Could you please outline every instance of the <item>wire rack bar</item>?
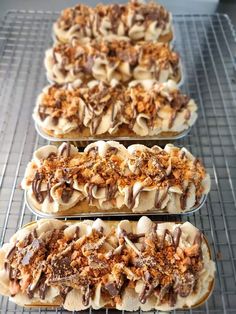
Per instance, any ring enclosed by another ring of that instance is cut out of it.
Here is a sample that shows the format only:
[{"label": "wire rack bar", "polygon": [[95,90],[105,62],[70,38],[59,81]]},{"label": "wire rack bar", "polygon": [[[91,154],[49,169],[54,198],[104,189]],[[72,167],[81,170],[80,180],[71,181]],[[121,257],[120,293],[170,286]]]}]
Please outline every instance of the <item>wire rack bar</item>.
[{"label": "wire rack bar", "polygon": [[[191,222],[203,231],[208,238],[217,267],[216,284],[213,295],[206,304],[197,309],[179,311],[175,313],[215,313],[236,313],[236,163],[236,67],[234,63],[236,52],[236,46],[234,29],[228,17],[224,15],[188,15],[174,15],[176,39],[175,48],[180,52],[185,72],[185,80],[183,89],[195,99],[199,106],[199,117],[197,123],[185,138],[174,143],[178,145],[185,146],[202,159],[212,177],[212,188],[208,200],[200,212],[182,219]],[[9,11],[0,25],[0,164],[0,244],[7,242],[12,234],[25,223],[38,218],[27,209],[24,200],[24,194],[20,186],[27,162],[31,159],[34,149],[47,143],[36,134],[31,116],[37,95],[47,83],[43,64],[44,52],[52,43],[51,36],[51,27],[58,14],[53,12],[28,11]],[[61,309],[35,309],[21,308],[8,301],[8,299],[0,297],[0,313],[67,313]],[[103,314],[110,314],[117,312],[106,309],[97,311]],[[91,309],[85,313],[93,314]],[[141,314],[141,310],[136,313]]]}]

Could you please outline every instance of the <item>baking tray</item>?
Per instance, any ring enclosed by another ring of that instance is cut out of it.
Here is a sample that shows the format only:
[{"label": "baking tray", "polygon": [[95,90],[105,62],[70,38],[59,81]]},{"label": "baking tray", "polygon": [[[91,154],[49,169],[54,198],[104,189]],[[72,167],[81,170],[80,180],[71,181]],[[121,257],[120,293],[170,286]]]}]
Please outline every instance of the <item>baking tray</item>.
[{"label": "baking tray", "polygon": [[42,218],[73,218],[96,217],[112,217],[110,218],[117,217],[139,217],[143,215],[148,216],[163,216],[167,218],[170,216],[176,216],[180,217],[181,216],[190,215],[197,212],[204,204],[207,198],[207,195],[204,195],[200,200],[198,205],[193,207],[190,211],[188,211],[181,213],[172,214],[164,212],[146,211],[148,212],[139,212],[135,213],[131,211],[127,211],[116,209],[118,210],[113,210],[95,211],[79,213],[71,213],[70,209],[66,210],[64,214],[57,213],[53,214],[45,213],[36,208],[30,201],[27,195],[27,191],[25,191],[25,202],[27,206],[31,211],[34,214]]},{"label": "baking tray", "polygon": [[[236,47],[234,30],[230,20],[226,15],[189,15],[174,15],[174,22],[176,38],[175,49],[180,52],[185,70],[185,81],[182,90],[195,99],[199,107],[199,117],[189,134],[173,144],[180,146],[184,146],[201,159],[211,176],[212,185],[210,194],[200,211],[191,215],[180,216],[182,221],[188,220],[202,230],[208,239],[213,258],[216,262],[216,274],[215,287],[211,298],[203,305],[196,309],[175,311],[179,314],[236,314],[236,163],[236,69],[235,65]],[[28,162],[37,148],[48,143],[37,134],[32,117],[32,113],[36,98],[42,89],[47,83],[43,61],[45,50],[52,45],[51,32],[52,23],[56,20],[58,13],[37,11],[10,11],[5,17],[0,25],[0,106],[1,110],[0,119],[0,245],[5,242],[23,225],[38,218],[27,207],[24,201],[24,192],[20,186]],[[21,308],[9,302],[7,298],[0,297],[0,313],[45,314],[49,313],[68,314],[63,309],[37,309]],[[88,314],[119,314],[113,310],[104,310],[94,311],[90,310]],[[158,220],[166,220],[165,216],[158,216]]]}]

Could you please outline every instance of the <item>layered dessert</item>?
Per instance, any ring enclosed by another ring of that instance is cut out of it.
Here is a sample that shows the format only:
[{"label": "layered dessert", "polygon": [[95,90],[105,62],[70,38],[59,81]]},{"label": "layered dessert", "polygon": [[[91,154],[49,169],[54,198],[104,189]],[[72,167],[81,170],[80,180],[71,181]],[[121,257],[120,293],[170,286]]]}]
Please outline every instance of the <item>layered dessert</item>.
[{"label": "layered dessert", "polygon": [[91,41],[86,43],[82,43],[74,39],[71,43],[63,44],[58,44],[47,50],[45,57],[45,65],[47,72],[47,76],[50,81],[55,83],[62,84],[75,81],[76,79],[89,80],[93,78],[109,83],[113,79],[123,82],[127,82],[133,79],[137,80],[150,79],[154,79],[160,82],[164,82],[170,79],[179,82],[181,78],[180,59],[178,54],[170,48],[168,44],[152,42],[143,42],[133,43],[127,40],[119,40],[107,37],[104,39]]},{"label": "layered dessert", "polygon": [[25,189],[28,203],[41,212],[61,215],[74,213],[78,215],[84,212],[97,213],[107,211],[112,212],[116,210],[121,211],[143,213],[149,211],[177,214],[189,211],[201,203],[202,197],[210,191],[210,178],[200,161],[196,158],[185,148],[179,148],[169,144],[163,149],[157,146],[150,148],[143,145],[132,145],[127,148],[115,141],[98,141],[87,146],[83,152],[78,152],[77,148],[65,142],[59,147],[48,145],[40,148],[34,153],[32,161],[28,164],[22,184],[22,188]]},{"label": "layered dessert", "polygon": [[77,311],[86,309],[90,307],[94,309],[105,308],[115,308],[119,310],[134,311],[139,309],[146,311],[153,309],[163,311],[195,307],[206,301],[213,289],[215,265],[212,260],[207,242],[202,233],[188,222],[177,224],[173,222],[159,223],[153,223],[148,217],[143,217],[137,222],[132,222],[125,220],[118,222],[106,222],[99,219],[94,221],[88,220],[77,222],[70,222],[55,220],[41,220],[32,223],[17,232],[0,250],[0,293],[9,297],[11,301],[22,306],[61,306],[70,311]]},{"label": "layered dessert", "polygon": [[50,85],[44,88],[37,101],[33,116],[37,125],[41,127],[44,132],[54,137],[81,139],[82,137],[97,136],[150,136],[157,135],[161,137],[168,136],[174,136],[190,128],[195,122],[197,118],[197,106],[194,101],[180,91],[173,80],[165,83],[159,83],[153,80],[137,81],[133,81],[126,87],[113,80],[110,85],[99,81],[91,81],[84,85],[79,79],[73,83],[62,85]]},{"label": "layered dessert", "polygon": [[168,42],[173,38],[172,23],[172,18],[170,13],[162,6],[154,2],[145,3],[137,0],[124,4],[111,4],[107,5],[103,4],[99,4],[94,8],[88,6],[83,4],[78,4],[77,6],[63,10],[60,16],[53,26],[54,35],[56,40],[63,43],[69,42],[75,38],[81,40],[97,38],[112,35],[118,37],[127,37],[134,41],[149,40],[164,42]]}]

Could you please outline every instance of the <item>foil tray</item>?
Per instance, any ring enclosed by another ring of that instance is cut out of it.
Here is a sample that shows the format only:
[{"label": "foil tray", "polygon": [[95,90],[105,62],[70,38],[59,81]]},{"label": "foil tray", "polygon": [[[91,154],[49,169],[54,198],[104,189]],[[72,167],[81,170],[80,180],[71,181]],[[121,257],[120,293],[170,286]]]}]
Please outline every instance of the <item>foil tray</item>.
[{"label": "foil tray", "polygon": [[162,137],[157,135],[155,136],[150,136],[140,137],[142,136],[124,137],[126,136],[118,137],[113,136],[111,137],[105,137],[101,136],[97,137],[93,136],[87,137],[69,138],[71,137],[65,138],[60,138],[54,137],[48,134],[36,123],[35,122],[35,127],[38,134],[43,138],[51,142],[64,142],[68,141],[73,142],[90,142],[100,140],[106,140],[127,141],[150,141],[173,141],[184,138],[190,131],[191,127],[176,135],[171,137],[172,136]]},{"label": "foil tray", "polygon": [[119,209],[115,211],[107,210],[102,211],[100,210],[95,211],[95,207],[94,206],[94,211],[79,213],[69,213],[69,209],[67,215],[65,210],[63,214],[57,213],[53,214],[49,213],[45,213],[35,207],[30,201],[26,190],[25,192],[25,201],[27,206],[31,211],[34,214],[42,218],[82,218],[87,217],[85,218],[98,217],[139,217],[143,215],[148,216],[159,216],[166,217],[183,216],[190,215],[199,211],[206,201],[207,197],[207,195],[203,195],[198,205],[194,207],[190,210],[182,213],[171,214],[166,212],[156,211],[139,212],[135,213],[131,211],[125,211],[119,210]]}]

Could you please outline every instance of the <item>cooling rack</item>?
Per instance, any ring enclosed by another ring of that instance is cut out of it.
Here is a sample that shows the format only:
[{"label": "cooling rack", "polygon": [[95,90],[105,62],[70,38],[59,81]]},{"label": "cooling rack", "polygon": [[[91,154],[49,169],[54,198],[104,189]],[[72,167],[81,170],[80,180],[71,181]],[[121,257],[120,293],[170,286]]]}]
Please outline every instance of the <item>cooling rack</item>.
[{"label": "cooling rack", "polygon": [[[200,308],[189,311],[178,311],[178,313],[236,313],[236,176],[236,71],[234,60],[236,53],[236,47],[234,31],[230,21],[226,15],[175,15],[174,19],[176,39],[175,47],[181,54],[185,71],[184,91],[189,93],[199,103],[199,117],[196,124],[185,138],[174,143],[185,146],[202,159],[211,175],[212,181],[212,190],[206,203],[199,212],[183,219],[187,219],[203,230],[209,241],[217,267],[215,288],[212,296],[208,302]],[[7,241],[12,234],[25,223],[37,218],[27,208],[24,202],[24,193],[20,188],[20,184],[27,162],[31,159],[33,151],[39,146],[47,143],[37,136],[31,116],[37,94],[46,83],[45,71],[43,65],[44,50],[51,45],[51,27],[58,14],[50,12],[12,11],[7,13],[0,27],[0,238],[1,244]],[[7,298],[0,298],[0,313],[64,313],[62,309],[54,310],[23,309],[9,302]],[[100,310],[95,313],[109,314],[116,311]]]}]

